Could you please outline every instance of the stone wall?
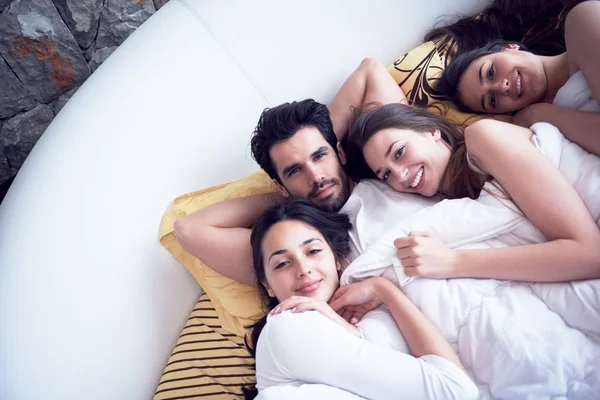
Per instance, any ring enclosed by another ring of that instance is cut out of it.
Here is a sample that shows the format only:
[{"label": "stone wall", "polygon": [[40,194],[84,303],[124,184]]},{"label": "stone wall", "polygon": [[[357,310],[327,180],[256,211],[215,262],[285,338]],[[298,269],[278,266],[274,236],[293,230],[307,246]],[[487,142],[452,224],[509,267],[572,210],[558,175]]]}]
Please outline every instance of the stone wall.
[{"label": "stone wall", "polygon": [[168,0],[0,0],[0,186],[6,186],[19,169],[36,142],[58,112],[86,79],[128,36]]}]

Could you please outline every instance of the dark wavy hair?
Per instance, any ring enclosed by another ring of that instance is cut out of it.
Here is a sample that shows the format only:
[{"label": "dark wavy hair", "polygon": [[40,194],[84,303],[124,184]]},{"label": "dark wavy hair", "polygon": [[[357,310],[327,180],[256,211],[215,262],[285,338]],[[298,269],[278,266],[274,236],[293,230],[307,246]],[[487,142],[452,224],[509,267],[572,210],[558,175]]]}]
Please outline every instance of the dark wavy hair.
[{"label": "dark wavy hair", "polygon": [[513,43],[521,43],[536,54],[548,56],[556,55],[566,51],[564,36],[564,26],[567,14],[572,8],[587,0],[495,0],[480,13],[473,16],[461,17],[452,24],[432,29],[425,36],[425,41],[435,40],[454,41],[455,45],[453,50],[459,54],[481,47],[494,40],[504,40]]},{"label": "dark wavy hair", "polygon": [[458,88],[458,84],[464,73],[471,63],[483,56],[500,52],[507,45],[512,43],[519,45],[519,51],[529,51],[523,44],[512,41],[498,40],[493,40],[485,45],[465,53],[458,54],[453,60],[444,70],[436,86],[436,91],[449,99],[458,106],[460,110],[469,112],[472,111],[464,103],[461,98]]},{"label": "dark wavy hair", "polygon": [[[252,230],[250,242],[252,249],[256,281],[258,285],[266,314],[278,304],[278,300],[269,296],[261,282],[266,281],[264,262],[264,255],[262,251],[262,243],[264,238],[273,225],[281,221],[296,220],[306,223],[319,231],[333,252],[337,260],[342,259],[347,256],[350,250],[349,237],[349,231],[352,226],[349,217],[345,214],[321,210],[305,200],[294,200],[288,203],[276,204],[266,209],[258,219]],[[256,348],[260,334],[267,321],[267,314],[251,326],[250,344],[246,336],[244,340],[247,347],[252,356],[256,357]],[[246,399],[253,399],[257,394],[256,388],[252,386],[242,388]]]},{"label": "dark wavy hair", "polygon": [[442,180],[450,182],[453,189],[451,193],[442,193],[445,197],[452,198],[468,197],[474,199],[478,198],[484,183],[490,178],[474,171],[468,166],[466,145],[464,137],[464,129],[441,117],[418,108],[404,104],[392,103],[375,108],[360,115],[350,128],[346,149],[348,160],[348,172],[355,180],[366,179],[378,179],[375,174],[368,166],[364,158],[362,151],[365,145],[371,137],[381,130],[391,128],[411,130],[418,132],[425,132],[431,129],[439,129],[443,140],[450,146],[451,155]]},{"label": "dark wavy hair", "polygon": [[454,58],[446,67],[436,87],[437,92],[451,100],[463,111],[470,111],[463,103],[458,92],[458,84],[467,67],[478,58],[501,51],[505,44],[512,43],[520,45],[520,50],[546,56],[558,55],[566,51],[564,27],[568,12],[574,7],[586,0],[496,0],[478,15],[462,18],[450,25],[433,29],[425,35],[425,41],[434,40],[439,41],[438,46],[450,45],[449,57]]},{"label": "dark wavy hair", "polygon": [[337,155],[337,139],[335,135],[327,106],[312,99],[307,99],[299,102],[285,103],[278,106],[264,110],[252,135],[251,142],[251,149],[252,157],[269,176],[281,184],[281,180],[270,156],[270,151],[273,146],[290,138],[303,128],[311,126],[317,128]]}]

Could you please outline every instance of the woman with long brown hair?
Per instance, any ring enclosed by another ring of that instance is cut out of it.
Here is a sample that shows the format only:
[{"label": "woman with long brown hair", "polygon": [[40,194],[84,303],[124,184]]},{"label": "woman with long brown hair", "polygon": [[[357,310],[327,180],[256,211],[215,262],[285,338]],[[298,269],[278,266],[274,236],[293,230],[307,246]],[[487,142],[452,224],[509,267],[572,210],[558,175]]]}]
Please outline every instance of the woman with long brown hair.
[{"label": "woman with long brown hair", "polygon": [[558,54],[545,55],[514,39],[493,40],[468,51],[462,51],[446,68],[437,85],[437,90],[465,110],[480,113],[506,114],[515,113],[514,123],[527,128],[536,122],[547,122],[559,128],[565,136],[592,153],[600,155],[600,136],[596,130],[600,120],[600,54],[597,50],[600,43],[600,2],[588,1],[573,8],[564,19],[565,50]]}]

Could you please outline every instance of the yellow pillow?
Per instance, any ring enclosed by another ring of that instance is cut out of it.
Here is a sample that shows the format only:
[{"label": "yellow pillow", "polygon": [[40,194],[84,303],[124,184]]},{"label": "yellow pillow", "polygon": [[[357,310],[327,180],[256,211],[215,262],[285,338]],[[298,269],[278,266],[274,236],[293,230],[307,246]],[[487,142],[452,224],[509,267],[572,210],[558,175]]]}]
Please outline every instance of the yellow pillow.
[{"label": "yellow pillow", "polygon": [[239,336],[243,336],[246,331],[245,327],[259,318],[264,314],[256,287],[243,284],[228,278],[208,268],[202,261],[185,251],[177,241],[173,232],[174,221],[207,206],[224,200],[266,193],[274,192],[276,187],[266,173],[259,171],[241,180],[190,193],[177,197],[170,205],[163,217],[160,227],[160,242],[163,247],[188,270],[205,291],[214,306],[221,325],[225,329]]},{"label": "yellow pillow", "polygon": [[427,107],[427,110],[443,116],[455,123],[463,125],[469,125],[483,118],[492,118],[510,123],[513,117],[509,115],[486,115],[461,112],[453,103],[444,99],[434,88],[445,67],[450,61],[449,50],[453,44],[442,40],[426,42],[397,59],[392,65],[388,66],[388,70],[406,95],[411,104],[422,107]]}]

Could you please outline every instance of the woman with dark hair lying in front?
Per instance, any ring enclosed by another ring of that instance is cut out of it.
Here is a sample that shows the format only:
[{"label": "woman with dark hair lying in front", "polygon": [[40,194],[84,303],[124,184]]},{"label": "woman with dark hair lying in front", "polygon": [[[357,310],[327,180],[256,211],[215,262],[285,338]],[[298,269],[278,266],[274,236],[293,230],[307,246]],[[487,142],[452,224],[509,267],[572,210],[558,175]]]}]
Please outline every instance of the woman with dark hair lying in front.
[{"label": "woman with dark hair lying in front", "polygon": [[[274,205],[263,213],[253,228],[251,240],[257,282],[270,314],[257,322],[251,334],[251,351],[255,352],[257,381],[256,389],[246,390],[248,399],[257,394],[260,399],[303,398],[352,399],[389,399],[399,397],[414,399],[476,399],[479,392],[464,370],[460,360],[442,335],[397,286],[382,277],[373,278],[338,289],[341,263],[349,251],[349,220],[346,215],[320,210],[302,200]],[[346,307],[365,317],[357,324],[350,324],[335,312]],[[387,306],[389,313],[377,308]]]}]

